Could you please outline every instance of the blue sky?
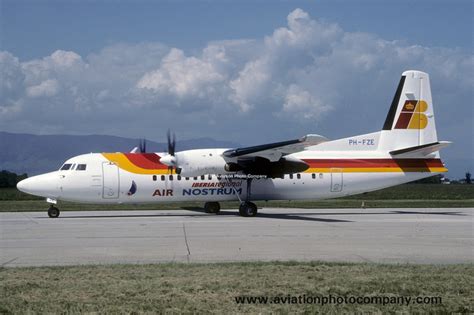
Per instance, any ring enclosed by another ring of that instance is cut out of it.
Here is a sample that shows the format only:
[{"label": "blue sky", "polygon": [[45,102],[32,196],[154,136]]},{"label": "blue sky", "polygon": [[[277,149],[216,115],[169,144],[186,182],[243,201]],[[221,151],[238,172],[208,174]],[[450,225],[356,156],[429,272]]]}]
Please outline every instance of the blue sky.
[{"label": "blue sky", "polygon": [[276,28],[282,26],[288,13],[296,8],[301,8],[313,16],[337,23],[346,30],[374,33],[387,40],[406,40],[411,43],[429,46],[458,47],[472,49],[472,20],[473,12],[472,1],[441,1],[437,0],[427,1],[375,1],[187,1],[44,1],[2,0],[2,31],[1,44],[3,49],[13,53],[22,60],[40,57],[50,54],[59,48],[74,51],[83,56],[101,49],[106,45],[117,42],[128,42],[157,41],[189,51],[205,46],[210,40],[252,38],[260,38],[270,33]]},{"label": "blue sky", "polygon": [[209,137],[249,144],[283,140],[311,133],[323,134],[330,139],[380,130],[401,73],[410,68],[430,73],[439,137],[456,143],[443,155],[452,160],[473,159],[472,135],[474,71],[473,44],[473,1],[153,1],[0,1],[0,34],[0,130],[40,134],[106,134],[163,140],[167,129],[172,128],[180,138]]}]

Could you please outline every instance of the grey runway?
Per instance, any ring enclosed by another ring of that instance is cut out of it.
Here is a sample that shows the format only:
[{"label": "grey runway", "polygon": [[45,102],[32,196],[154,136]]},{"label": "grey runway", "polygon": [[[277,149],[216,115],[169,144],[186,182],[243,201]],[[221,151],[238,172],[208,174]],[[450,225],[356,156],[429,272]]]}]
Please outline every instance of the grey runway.
[{"label": "grey runway", "polygon": [[194,262],[297,260],[302,261],[314,260],[348,262],[415,263],[473,263],[473,208],[427,209],[300,209],[262,208],[256,218],[241,218],[235,210],[224,210],[219,216],[191,210],[132,211],[63,211],[58,219],[49,219],[46,213],[36,212],[0,213],[0,264],[5,267],[125,263]]}]

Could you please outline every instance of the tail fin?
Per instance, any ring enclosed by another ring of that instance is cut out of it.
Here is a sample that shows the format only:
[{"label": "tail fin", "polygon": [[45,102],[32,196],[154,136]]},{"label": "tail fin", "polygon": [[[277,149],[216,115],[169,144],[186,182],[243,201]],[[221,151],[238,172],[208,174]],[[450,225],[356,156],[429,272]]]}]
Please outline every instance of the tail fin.
[{"label": "tail fin", "polygon": [[409,70],[403,73],[384,124],[380,142],[381,147],[390,150],[397,150],[405,148],[421,146],[438,142],[436,130],[434,113],[429,78],[428,74],[420,71]]}]

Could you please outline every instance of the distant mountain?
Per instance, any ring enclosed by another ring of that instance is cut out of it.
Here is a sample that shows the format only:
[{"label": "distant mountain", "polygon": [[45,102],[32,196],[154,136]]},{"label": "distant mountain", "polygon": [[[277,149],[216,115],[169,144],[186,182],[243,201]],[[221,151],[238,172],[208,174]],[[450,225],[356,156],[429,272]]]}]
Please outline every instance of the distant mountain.
[{"label": "distant mountain", "polygon": [[[93,152],[129,152],[139,144],[139,139],[132,139],[113,136],[99,135],[75,136],[77,135],[41,135],[19,134],[4,132],[0,132],[0,170],[6,170],[20,174],[26,172],[29,176],[58,169],[66,159],[76,155]],[[240,145],[236,143],[224,141],[220,141],[209,138],[199,138],[197,139],[182,140],[177,142],[177,149],[181,150],[201,148],[228,148],[239,147]],[[152,152],[161,152],[167,150],[167,144],[147,140],[147,151]]]},{"label": "distant mountain", "polygon": [[[80,136],[66,135],[39,135],[9,133],[0,131],[0,170],[7,170],[18,174],[27,173],[29,176],[58,169],[66,159],[76,155],[92,152],[129,152],[139,144],[139,139],[132,139],[113,136],[97,135]],[[441,155],[449,170],[446,176],[451,179],[463,178],[466,172],[474,173],[474,160],[470,158],[461,159],[451,158],[447,155]],[[209,138],[196,138],[198,139],[182,140],[177,142],[177,149],[182,150],[198,148],[234,148],[242,145],[225,141],[220,141]],[[147,140],[147,152],[162,152],[167,150],[167,144]]]}]

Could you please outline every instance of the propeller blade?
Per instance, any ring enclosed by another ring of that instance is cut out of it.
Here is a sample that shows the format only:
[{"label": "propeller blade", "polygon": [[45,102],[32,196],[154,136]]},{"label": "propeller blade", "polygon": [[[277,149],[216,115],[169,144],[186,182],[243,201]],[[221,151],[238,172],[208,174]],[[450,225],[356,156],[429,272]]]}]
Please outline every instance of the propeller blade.
[{"label": "propeller blade", "polygon": [[171,134],[170,129],[168,129],[167,134],[167,140],[168,150],[168,154],[171,154],[172,149],[171,140]]},{"label": "propeller blade", "polygon": [[175,155],[176,142],[176,138],[174,132],[172,136],[171,137],[171,133],[170,129],[168,129],[167,134],[168,153],[169,154],[173,156]]},{"label": "propeller blade", "polygon": [[170,153],[173,157],[175,154],[176,142],[176,138],[174,133],[173,132],[172,147],[172,152]]},{"label": "propeller blade", "polygon": [[174,133],[171,136],[171,130],[169,129],[168,128],[167,135],[168,155],[164,156],[159,160],[164,164],[168,165],[168,172],[171,173],[177,166],[177,157],[175,156],[176,148],[176,137]]},{"label": "propeller blade", "polygon": [[139,152],[142,153],[146,153],[146,139],[140,139],[139,146]]}]

